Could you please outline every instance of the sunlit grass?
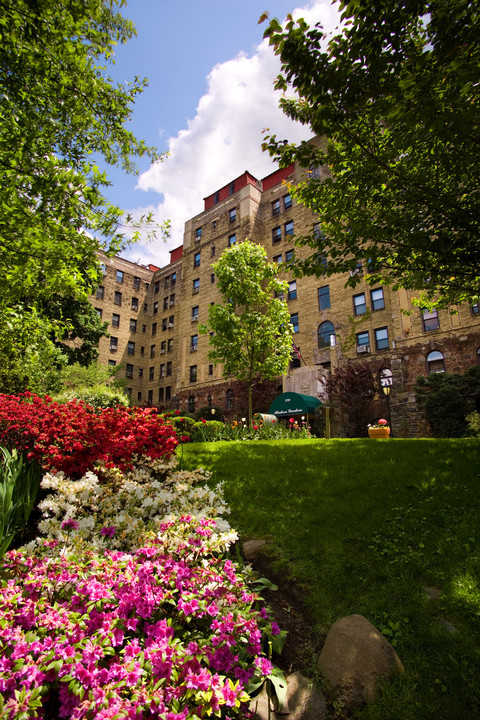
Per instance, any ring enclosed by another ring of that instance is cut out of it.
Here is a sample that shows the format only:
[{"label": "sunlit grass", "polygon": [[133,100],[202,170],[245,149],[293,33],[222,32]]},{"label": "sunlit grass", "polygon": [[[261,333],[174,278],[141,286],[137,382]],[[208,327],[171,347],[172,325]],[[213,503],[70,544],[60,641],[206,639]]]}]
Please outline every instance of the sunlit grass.
[{"label": "sunlit grass", "polygon": [[[201,465],[213,471],[215,482],[224,481],[227,501],[232,509],[231,523],[245,537],[265,538],[279,565],[304,587],[319,636],[326,633],[335,619],[355,612],[366,616],[393,641],[406,669],[405,676],[390,685],[379,703],[362,711],[358,717],[379,720],[480,717],[480,467],[480,442],[476,440],[404,440],[374,441],[366,439],[201,444],[184,447],[183,465],[192,468]],[[440,589],[439,600],[428,599],[424,586]]]}]

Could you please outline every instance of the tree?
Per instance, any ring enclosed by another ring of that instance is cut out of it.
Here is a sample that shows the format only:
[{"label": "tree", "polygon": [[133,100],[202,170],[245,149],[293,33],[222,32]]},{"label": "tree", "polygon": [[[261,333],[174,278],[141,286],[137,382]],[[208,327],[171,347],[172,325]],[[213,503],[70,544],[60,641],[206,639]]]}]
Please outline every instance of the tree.
[{"label": "tree", "polygon": [[277,276],[278,270],[276,263],[267,263],[266,249],[248,240],[226,250],[213,266],[223,303],[209,306],[208,324],[200,328],[201,333],[213,332],[210,342],[209,358],[216,363],[223,363],[225,375],[232,375],[245,383],[248,389],[248,421],[251,426],[253,416],[252,399],[253,386],[260,380],[270,380],[286,372],[290,361],[292,348],[292,329],[289,311],[285,301],[279,296],[288,289],[287,283],[279,280]]},{"label": "tree", "polygon": [[471,412],[480,410],[480,366],[472,366],[463,375],[451,373],[433,373],[426,377],[422,376],[418,377],[415,389],[417,404],[424,409],[426,418],[433,432],[436,437],[461,437],[468,434],[468,421],[466,417]]},{"label": "tree", "polygon": [[[2,40],[0,47],[0,165],[2,180],[0,195],[0,317],[8,310],[30,323],[35,316],[44,329],[49,321],[42,311],[53,295],[85,300],[101,278],[97,253],[100,249],[110,255],[119,251],[123,242],[121,210],[108,202],[102,192],[109,180],[97,163],[119,164],[128,172],[135,172],[134,157],[146,155],[155,160],[157,153],[134,136],[126,127],[136,95],[142,91],[146,81],[135,80],[127,85],[114,85],[105,66],[114,60],[114,48],[134,34],[134,26],[116,11],[122,0],[0,0],[0,21]],[[3,323],[0,334],[8,339],[8,324]],[[69,324],[71,316],[61,319]],[[14,345],[15,337],[11,336],[10,346]]]},{"label": "tree", "polygon": [[[480,4],[479,0],[413,0],[405,4],[392,0],[339,2],[344,24],[342,30],[329,39],[319,25],[311,29],[302,19],[295,23],[290,16],[284,29],[273,19],[265,33],[282,61],[282,73],[275,84],[278,89],[294,88],[297,97],[282,97],[281,106],[288,116],[309,126],[323,142],[295,145],[267,135],[264,146],[284,167],[295,160],[312,171],[308,180],[292,190],[296,198],[318,215],[319,227],[297,241],[312,250],[309,257],[296,263],[297,272],[321,275],[354,270],[359,260],[368,271],[371,283],[381,282],[420,291],[417,304],[430,301],[439,306],[470,300],[480,293],[480,198],[478,178],[480,123]],[[353,286],[360,279],[357,274],[346,283]],[[327,255],[328,267],[321,265]]]},{"label": "tree", "polygon": [[335,369],[327,383],[327,392],[334,406],[348,422],[347,432],[354,437],[362,437],[367,436],[367,425],[372,422],[375,406],[375,396],[379,388],[379,373],[382,368],[381,362],[355,362],[349,361],[344,365]]}]

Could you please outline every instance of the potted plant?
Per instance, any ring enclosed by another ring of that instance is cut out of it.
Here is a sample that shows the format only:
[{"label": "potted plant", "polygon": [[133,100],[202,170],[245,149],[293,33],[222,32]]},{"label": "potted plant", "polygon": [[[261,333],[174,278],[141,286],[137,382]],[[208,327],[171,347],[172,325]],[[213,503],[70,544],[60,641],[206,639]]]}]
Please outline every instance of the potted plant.
[{"label": "potted plant", "polygon": [[376,423],[368,424],[368,433],[370,438],[381,439],[387,439],[390,434],[390,428],[386,419],[379,419]]}]

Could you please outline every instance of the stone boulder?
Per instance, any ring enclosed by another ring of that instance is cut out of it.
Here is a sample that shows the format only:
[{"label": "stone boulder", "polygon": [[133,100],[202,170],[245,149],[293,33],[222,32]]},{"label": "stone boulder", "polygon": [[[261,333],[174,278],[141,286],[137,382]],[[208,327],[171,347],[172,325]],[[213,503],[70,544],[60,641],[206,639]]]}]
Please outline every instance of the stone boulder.
[{"label": "stone boulder", "polygon": [[380,682],[395,674],[404,672],[404,667],[394,649],[384,636],[364,617],[356,614],[341,619],[334,623],[327,637],[318,662],[319,669],[336,698],[342,703],[348,712],[361,704],[374,702],[378,697]]},{"label": "stone boulder", "polygon": [[294,672],[286,678],[287,682],[287,694],[286,703],[280,712],[272,706],[269,713],[267,692],[264,687],[261,693],[251,701],[250,708],[260,720],[271,720],[275,718],[279,720],[325,720],[327,713],[327,708],[325,699],[321,692],[315,687],[313,683],[298,672]]}]

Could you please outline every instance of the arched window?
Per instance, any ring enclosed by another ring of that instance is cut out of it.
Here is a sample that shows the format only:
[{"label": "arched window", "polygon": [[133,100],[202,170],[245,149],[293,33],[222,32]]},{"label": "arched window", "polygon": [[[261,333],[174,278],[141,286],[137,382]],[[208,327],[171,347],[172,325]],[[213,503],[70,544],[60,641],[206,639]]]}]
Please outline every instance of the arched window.
[{"label": "arched window", "polygon": [[191,395],[188,400],[188,411],[192,413],[196,412],[195,411],[195,396]]},{"label": "arched window", "polygon": [[445,372],[444,355],[439,351],[431,351],[427,357],[427,368],[428,374]]},{"label": "arched window", "polygon": [[226,409],[228,410],[232,410],[234,406],[234,392],[232,389],[228,389],[226,395]]},{"label": "arched window", "polygon": [[318,346],[320,349],[328,347],[331,345],[331,336],[335,337],[335,328],[333,323],[329,321],[325,321],[319,325],[318,330]]}]

